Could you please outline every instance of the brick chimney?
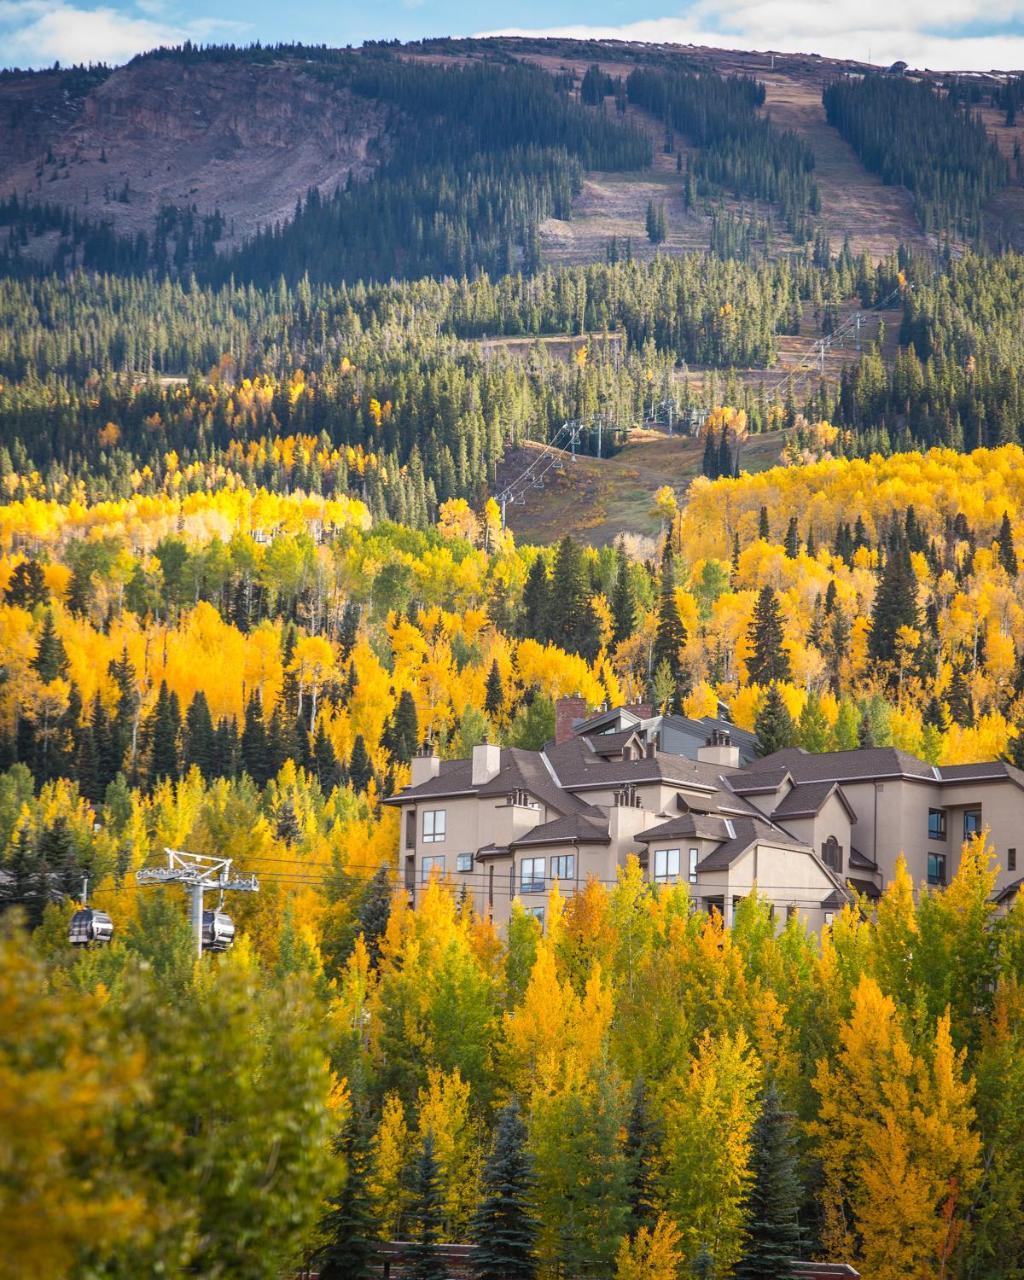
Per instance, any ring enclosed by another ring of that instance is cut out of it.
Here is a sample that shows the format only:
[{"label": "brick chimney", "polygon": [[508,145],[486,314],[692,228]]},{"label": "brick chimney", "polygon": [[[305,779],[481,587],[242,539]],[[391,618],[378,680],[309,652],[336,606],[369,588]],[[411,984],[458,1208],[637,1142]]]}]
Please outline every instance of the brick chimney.
[{"label": "brick chimney", "polygon": [[652,704],[648,703],[640,703],[624,705],[623,710],[631,713],[639,718],[644,720],[653,718],[654,714],[654,709]]},{"label": "brick chimney", "polygon": [[555,708],[556,720],[555,743],[559,744],[569,740],[575,735],[575,722],[585,718],[588,708],[588,702],[578,694],[557,699]]}]

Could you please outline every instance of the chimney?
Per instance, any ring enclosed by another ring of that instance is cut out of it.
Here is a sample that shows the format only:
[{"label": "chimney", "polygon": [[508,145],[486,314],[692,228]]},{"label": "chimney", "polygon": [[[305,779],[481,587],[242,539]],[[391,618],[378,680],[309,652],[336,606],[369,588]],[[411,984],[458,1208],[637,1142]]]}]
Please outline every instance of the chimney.
[{"label": "chimney", "polygon": [[415,787],[429,780],[438,776],[440,769],[440,758],[426,747],[422,752],[413,757],[411,764],[410,786]]},{"label": "chimney", "polygon": [[584,718],[588,709],[588,702],[578,694],[570,696],[559,698],[556,703],[556,725],[555,740],[556,744],[560,744],[572,738],[575,734],[575,723]]},{"label": "chimney", "polygon": [[481,786],[493,779],[498,773],[500,769],[500,747],[490,743],[484,743],[473,747],[472,760],[471,782],[474,787]]},{"label": "chimney", "polygon": [[740,767],[740,749],[732,744],[730,730],[717,728],[711,732],[704,746],[698,749],[697,758],[699,762],[734,768]]},{"label": "chimney", "polygon": [[643,720],[651,719],[654,715],[654,709],[652,704],[649,703],[627,704],[623,709]]}]

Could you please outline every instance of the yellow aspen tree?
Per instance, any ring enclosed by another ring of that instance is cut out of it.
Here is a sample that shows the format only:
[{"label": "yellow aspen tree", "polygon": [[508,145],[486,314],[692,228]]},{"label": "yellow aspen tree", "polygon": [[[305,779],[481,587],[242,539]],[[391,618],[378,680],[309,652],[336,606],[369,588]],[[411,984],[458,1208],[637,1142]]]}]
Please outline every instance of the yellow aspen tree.
[{"label": "yellow aspen tree", "polygon": [[403,1104],[397,1094],[390,1094],[385,1097],[380,1121],[371,1143],[370,1174],[368,1180],[368,1188],[375,1213],[379,1233],[382,1239],[400,1238],[409,1204],[409,1195],[406,1173],[413,1155],[413,1142],[406,1122]]},{"label": "yellow aspen tree", "polygon": [[953,1049],[948,1016],[940,1018],[927,1053],[915,1054],[898,1020],[896,1004],[866,975],[854,993],[851,1016],[841,1029],[839,1052],[833,1064],[821,1060],[814,1083],[821,1102],[817,1119],[809,1126],[823,1169],[824,1250],[854,1260],[875,1280],[948,1276],[951,1256],[964,1237],[966,1212],[979,1176],[980,1141],[974,1128],[973,1080],[965,1079],[964,1056]]},{"label": "yellow aspen tree", "polygon": [[435,1068],[428,1071],[428,1085],[418,1093],[418,1129],[421,1140],[429,1133],[433,1134],[435,1159],[439,1165],[445,1240],[463,1241],[479,1197],[484,1147],[483,1137],[470,1112],[470,1085],[463,1080],[458,1070],[447,1073]]},{"label": "yellow aspen tree", "polygon": [[660,1188],[666,1210],[680,1228],[683,1251],[691,1262],[703,1248],[713,1257],[720,1274],[727,1274],[743,1253],[745,1206],[750,1184],[751,1131],[756,1117],[756,1100],[762,1069],[742,1029],[734,1035],[703,1036],[687,1070],[669,1077],[662,1088],[664,1134]]},{"label": "yellow aspen tree", "polygon": [[616,1258],[615,1280],[677,1280],[683,1261],[683,1256],[680,1249],[680,1233],[674,1222],[664,1214],[659,1214],[653,1228],[641,1227],[634,1239],[624,1238]]}]

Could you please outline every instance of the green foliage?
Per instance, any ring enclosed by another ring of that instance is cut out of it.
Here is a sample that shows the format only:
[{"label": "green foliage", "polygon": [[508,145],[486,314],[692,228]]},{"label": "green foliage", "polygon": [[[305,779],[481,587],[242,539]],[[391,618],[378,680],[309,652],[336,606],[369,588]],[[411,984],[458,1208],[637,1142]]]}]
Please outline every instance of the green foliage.
[{"label": "green foliage", "polygon": [[492,1151],[484,1168],[480,1202],[471,1223],[470,1237],[476,1248],[472,1271],[479,1280],[533,1280],[537,1272],[536,1245],[540,1226],[531,1213],[530,1203],[535,1184],[531,1159],[527,1149],[527,1130],[514,1100],[499,1114]]}]

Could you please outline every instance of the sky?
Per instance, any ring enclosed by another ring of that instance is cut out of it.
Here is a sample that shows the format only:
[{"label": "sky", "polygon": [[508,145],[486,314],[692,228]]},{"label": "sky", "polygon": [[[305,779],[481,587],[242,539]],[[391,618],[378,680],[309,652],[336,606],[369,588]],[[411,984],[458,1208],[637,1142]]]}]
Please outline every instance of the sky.
[{"label": "sky", "polygon": [[189,40],[208,43],[297,40],[341,46],[373,39],[414,39],[428,36],[508,33],[592,37],[702,44],[717,47],[816,53],[886,64],[900,58],[920,68],[969,70],[1024,68],[1024,0],[690,0],[515,0],[472,3],[467,0],[311,0],[295,8],[269,0],[0,0],[0,65],[25,67],[97,61],[119,63],[150,47]]}]

